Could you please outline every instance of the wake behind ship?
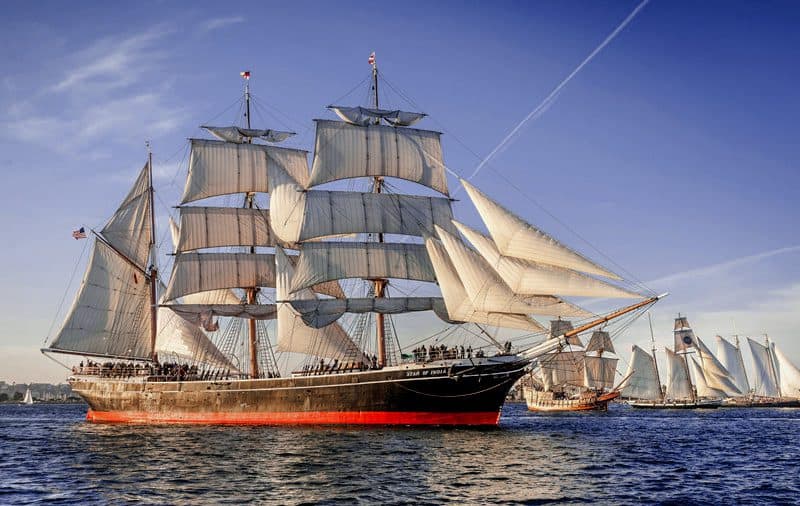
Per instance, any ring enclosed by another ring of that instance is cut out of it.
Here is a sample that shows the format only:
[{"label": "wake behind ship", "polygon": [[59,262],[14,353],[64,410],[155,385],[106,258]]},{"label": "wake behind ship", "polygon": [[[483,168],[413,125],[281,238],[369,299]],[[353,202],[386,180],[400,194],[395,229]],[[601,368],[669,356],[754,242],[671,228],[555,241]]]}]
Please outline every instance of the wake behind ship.
[{"label": "wake behind ship", "polygon": [[[44,351],[84,357],[68,381],[89,405],[89,422],[271,424],[497,425],[506,393],[534,362],[561,350],[571,338],[625,314],[642,311],[657,300],[620,286],[621,278],[514,215],[466,181],[461,182],[489,230],[490,238],[454,220],[438,132],[408,128],[426,115],[378,107],[378,70],[372,57],[374,107],[329,107],[342,121],[318,120],[312,166],[304,150],[276,146],[294,133],[250,128],[249,72],[243,72],[246,126],[203,127],[219,140],[191,139],[188,175],[179,207],[180,223],[171,222],[175,257],[166,287],[158,278],[151,156],[117,211],[94,237],[94,245],[80,289],[62,327]],[[401,346],[391,314],[433,312],[447,327],[410,352]],[[546,330],[532,315],[576,319],[576,329],[516,349],[501,345],[486,326],[516,330],[529,340]],[[566,300],[564,296],[644,299],[604,316],[595,315]],[[441,344],[443,338],[468,330],[497,346],[497,352]],[[353,179],[370,182],[364,191],[319,189],[324,184]],[[398,193],[395,179],[436,192],[438,196]],[[429,296],[412,296],[420,285],[439,293]],[[296,358],[288,373],[278,365]]]}]

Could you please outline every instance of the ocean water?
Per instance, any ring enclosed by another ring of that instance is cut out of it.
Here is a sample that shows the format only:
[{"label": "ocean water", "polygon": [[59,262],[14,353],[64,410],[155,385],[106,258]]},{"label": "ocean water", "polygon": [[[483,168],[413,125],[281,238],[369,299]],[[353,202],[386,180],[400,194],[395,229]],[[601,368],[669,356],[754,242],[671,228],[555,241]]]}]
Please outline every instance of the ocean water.
[{"label": "ocean water", "polygon": [[247,427],[95,425],[84,422],[84,405],[44,405],[25,406],[0,404],[0,504],[443,504],[537,504],[560,503],[632,504],[655,503],[690,504],[800,504],[800,410],[777,409],[686,411],[640,411],[617,405],[605,414],[536,415],[520,404],[506,404],[498,429],[311,427]]}]

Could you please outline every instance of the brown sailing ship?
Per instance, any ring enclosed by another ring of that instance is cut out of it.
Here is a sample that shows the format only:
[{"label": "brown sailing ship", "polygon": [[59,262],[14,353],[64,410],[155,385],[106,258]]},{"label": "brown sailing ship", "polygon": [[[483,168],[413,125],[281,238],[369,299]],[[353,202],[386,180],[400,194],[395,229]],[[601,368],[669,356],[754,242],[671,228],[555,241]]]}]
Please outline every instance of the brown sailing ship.
[{"label": "brown sailing ship", "polygon": [[[175,257],[167,286],[158,281],[151,156],[117,211],[95,237],[94,247],[78,294],[60,331],[43,351],[85,357],[69,379],[72,389],[88,402],[87,420],[97,422],[262,424],[352,424],[497,425],[505,395],[535,359],[561,349],[569,339],[620,316],[646,307],[658,300],[628,291],[600,278],[621,279],[500,206],[466,181],[462,182],[490,232],[490,238],[454,222],[438,132],[408,128],[425,115],[379,108],[377,66],[373,63],[374,107],[330,107],[342,121],[316,120],[316,142],[310,171],[306,151],[275,146],[292,133],[251,128],[249,80],[245,82],[247,127],[204,127],[219,140],[192,139],[186,187],[179,206],[180,224],[174,228]],[[491,356],[426,348],[407,357],[391,347],[389,315],[430,310],[450,326],[489,325],[534,333],[545,330],[531,315],[584,319],[585,324],[515,353],[506,350]],[[607,316],[595,317],[560,297],[573,295],[644,298]],[[393,296],[391,279],[437,284],[441,297]],[[273,320],[277,352],[304,356],[306,361],[291,372],[280,372],[265,324]],[[371,189],[359,192],[318,189],[319,185],[351,178],[370,178]],[[393,193],[385,178],[397,178],[433,189],[439,196]],[[196,205],[197,201],[217,202],[233,194],[241,197],[238,205]],[[247,334],[247,345],[242,353],[232,336]],[[375,329],[372,355],[363,336]],[[269,210],[259,205],[258,195],[269,194]],[[347,292],[340,280],[357,280]],[[477,251],[458,236],[463,232]],[[342,316],[353,317],[349,330]]]}]

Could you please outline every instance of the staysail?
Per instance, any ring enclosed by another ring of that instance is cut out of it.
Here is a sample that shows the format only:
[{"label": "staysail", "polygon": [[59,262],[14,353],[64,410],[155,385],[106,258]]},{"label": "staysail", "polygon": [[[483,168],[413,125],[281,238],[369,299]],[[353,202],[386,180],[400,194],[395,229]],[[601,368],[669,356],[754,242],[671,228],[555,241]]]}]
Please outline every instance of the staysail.
[{"label": "staysail", "polygon": [[773,350],[779,373],[779,378],[781,394],[788,397],[800,398],[800,371],[777,346],[773,345]]},{"label": "staysail", "polygon": [[631,360],[625,376],[629,378],[621,394],[625,398],[648,400],[661,400],[661,386],[659,383],[658,376],[653,357],[640,347],[633,345]]},{"label": "staysail", "polygon": [[667,358],[668,372],[668,379],[666,392],[666,396],[673,400],[689,399],[693,397],[692,386],[688,374],[685,358],[675,353],[668,348],[665,348]]},{"label": "staysail", "polygon": [[750,390],[749,382],[747,377],[741,352],[741,350],[738,345],[738,338],[736,346],[717,334],[716,338],[717,344],[717,353],[722,364],[729,372],[732,380],[739,391],[745,394]]}]

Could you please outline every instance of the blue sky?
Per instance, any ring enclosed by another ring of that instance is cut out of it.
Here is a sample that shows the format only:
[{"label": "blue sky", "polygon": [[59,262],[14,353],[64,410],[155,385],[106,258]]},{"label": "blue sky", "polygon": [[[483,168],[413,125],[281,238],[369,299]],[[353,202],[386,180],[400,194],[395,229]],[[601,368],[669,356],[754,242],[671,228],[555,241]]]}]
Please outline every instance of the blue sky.
[{"label": "blue sky", "polygon": [[[241,85],[238,71],[251,69],[254,93],[260,105],[256,124],[299,132],[292,145],[311,149],[314,117],[331,117],[323,107],[333,102],[363,104],[367,86],[346,94],[368,75],[367,54],[376,50],[381,71],[390,83],[431,116],[421,126],[442,131],[446,163],[465,176],[637,6],[639,2],[304,2],[251,4],[247,8],[215,2],[158,2],[130,4],[44,2],[6,6],[0,25],[0,160],[6,189],[0,219],[8,245],[0,254],[3,264],[0,299],[0,379],[58,381],[65,373],[38,354],[86,241],[72,241],[70,231],[80,225],[99,226],[109,216],[145,160],[144,140],[153,142],[160,216],[165,216],[181,189],[187,137],[201,135],[198,124],[234,122]],[[526,125],[473,179],[475,184],[519,214],[605,264],[598,250],[654,289],[673,293],[653,310],[657,332],[665,345],[675,312],[688,314],[698,333],[710,341],[715,333],[752,335],[767,332],[799,362],[800,253],[797,118],[800,114],[797,95],[800,7],[796,3],[668,2],[655,0],[644,7],[634,20],[564,87],[544,113]],[[476,212],[462,199],[456,216],[474,226],[481,226]],[[633,327],[619,343],[647,342],[646,324]],[[394,90],[384,86],[384,105],[410,108]]]}]

